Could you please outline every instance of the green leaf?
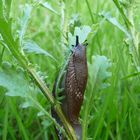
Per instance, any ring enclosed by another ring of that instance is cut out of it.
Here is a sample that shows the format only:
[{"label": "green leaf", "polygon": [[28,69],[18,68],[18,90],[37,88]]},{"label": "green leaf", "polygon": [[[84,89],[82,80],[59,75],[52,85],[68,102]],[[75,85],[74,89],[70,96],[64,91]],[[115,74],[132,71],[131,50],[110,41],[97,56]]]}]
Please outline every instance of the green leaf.
[{"label": "green leaf", "polygon": [[91,31],[91,27],[89,26],[84,26],[86,25],[79,27],[75,27],[74,35],[76,36],[77,34],[79,37],[79,42],[82,43],[85,41],[88,35]]},{"label": "green leaf", "polygon": [[[11,21],[9,20],[7,21],[6,19],[2,18],[0,18],[0,29],[1,39],[0,40],[2,44],[6,47],[7,46],[11,51],[12,49],[12,53],[15,53],[13,54],[18,53],[19,53],[18,50],[18,45],[16,41],[14,39],[12,35],[11,25]],[[13,50],[14,49],[16,50]]]},{"label": "green leaf", "polygon": [[41,54],[47,56],[48,56],[54,60],[56,61],[56,59],[49,53],[41,48],[40,48],[38,44],[32,40],[25,40],[23,44],[23,48],[26,53],[28,53]]},{"label": "green leaf", "polygon": [[41,111],[37,113],[37,116],[44,116],[46,114],[42,111]]},{"label": "green leaf", "polygon": [[[40,92],[38,89],[31,87],[30,83],[29,83],[27,78],[26,80],[26,77],[23,71],[21,69],[19,72],[19,68],[17,71],[12,65],[10,68],[10,66],[6,64],[3,69],[1,67],[0,72],[0,94],[2,89],[1,87],[3,87],[5,88],[4,91],[7,96],[11,96],[15,97],[16,96],[23,97],[26,101],[23,103],[22,103],[20,107],[23,108],[33,107],[39,110],[39,112],[41,112],[49,117],[49,121],[50,120],[54,121],[50,114],[46,111],[38,101],[36,94]],[[57,125],[55,121],[55,123],[59,128],[58,124]],[[40,95],[42,95],[41,93]]]},{"label": "green leaf", "polygon": [[41,113],[48,117],[49,120],[53,121],[58,128],[60,128],[60,127],[57,123],[52,117],[51,114],[46,111],[42,106],[38,100],[36,95],[39,91],[34,88],[31,87],[28,81],[28,80],[23,72],[18,70],[18,73],[13,66],[9,67],[10,66],[6,67],[4,66],[3,70],[1,67],[0,72],[0,90],[2,89],[1,87],[7,88],[6,89],[6,95],[9,96],[17,96],[25,98],[26,101],[23,104],[22,103],[20,107],[24,108],[33,107],[37,109],[38,109],[39,112],[43,112]]},{"label": "green leaf", "polygon": [[133,73],[122,78],[120,79],[125,80],[131,78],[133,78],[139,75],[140,75],[140,72],[135,72],[137,73]]},{"label": "green leaf", "polygon": [[115,17],[110,17],[112,16],[108,13],[103,12],[99,14],[102,16],[109,22],[115,26],[123,32],[124,32],[126,36],[130,38],[130,34],[128,32],[125,28],[126,27],[124,27],[119,23]]},{"label": "green leaf", "polygon": [[41,124],[47,128],[53,124],[51,122],[47,120],[43,120]]},{"label": "green leaf", "polygon": [[95,36],[98,30],[101,23],[96,23],[98,24],[93,24],[91,27],[91,31],[88,36],[89,37],[91,33],[93,37]]},{"label": "green leaf", "polygon": [[34,105],[32,101],[28,99],[28,100],[21,104],[20,107],[26,109],[24,108],[34,107]]},{"label": "green leaf", "polygon": [[6,95],[11,96],[16,96],[25,97],[27,93],[29,93],[30,92],[28,80],[27,82],[26,78],[22,72],[16,72],[12,67],[8,69],[0,69],[0,86],[4,87],[5,89],[6,87]]},{"label": "green leaf", "polygon": [[27,28],[30,17],[31,16],[32,6],[28,4],[26,4],[23,10],[23,14],[21,19],[20,20],[20,25],[19,38],[20,45],[22,46],[23,38]]},{"label": "green leaf", "polygon": [[111,76],[111,72],[108,72],[109,67],[110,69],[111,63],[105,56],[101,56],[97,55],[92,57],[92,61],[91,65],[89,62],[88,64],[89,74],[89,78],[92,83],[90,83],[94,89],[95,87],[98,88],[104,88],[108,86],[109,84],[104,82],[105,80]]},{"label": "green leaf", "polygon": [[79,43],[83,43],[84,42],[91,31],[91,27],[89,26],[83,25],[85,26],[75,27],[74,35],[73,36],[70,32],[68,35],[69,46],[74,45],[75,45],[76,39],[77,34],[79,37]]},{"label": "green leaf", "polygon": [[43,2],[39,3],[42,4],[40,5],[46,8],[52,12],[58,15],[58,13],[55,9],[54,11],[54,7],[53,9],[52,6],[47,2]]}]

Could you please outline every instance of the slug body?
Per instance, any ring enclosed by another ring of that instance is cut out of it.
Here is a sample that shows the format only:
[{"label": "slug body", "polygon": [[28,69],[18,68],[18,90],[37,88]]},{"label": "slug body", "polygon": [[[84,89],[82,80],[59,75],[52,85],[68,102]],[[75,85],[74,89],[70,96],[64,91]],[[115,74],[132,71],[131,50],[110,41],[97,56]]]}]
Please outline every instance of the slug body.
[{"label": "slug body", "polygon": [[69,121],[73,124],[78,123],[78,120],[79,114],[83,100],[85,88],[86,88],[87,78],[87,68],[86,51],[86,46],[81,44],[80,45],[77,37],[76,45],[73,48],[73,50],[70,58],[68,64],[65,79],[65,87],[64,85],[65,94],[67,102],[67,115],[69,119]]},{"label": "slug body", "polygon": [[87,44],[79,44],[78,37],[77,35],[76,37],[76,45],[73,47],[71,56],[70,56],[67,67],[66,68],[66,72],[63,77],[59,86],[59,88],[63,88],[64,89],[62,93],[58,93],[60,94],[58,95],[65,96],[64,99],[61,100],[61,104],[62,110],[65,115],[67,119],[70,123],[74,129],[78,139],[79,140],[81,139],[82,131],[81,126],[78,120],[80,111],[84,96],[84,92],[86,87],[88,74],[87,64],[86,55],[86,48]]}]

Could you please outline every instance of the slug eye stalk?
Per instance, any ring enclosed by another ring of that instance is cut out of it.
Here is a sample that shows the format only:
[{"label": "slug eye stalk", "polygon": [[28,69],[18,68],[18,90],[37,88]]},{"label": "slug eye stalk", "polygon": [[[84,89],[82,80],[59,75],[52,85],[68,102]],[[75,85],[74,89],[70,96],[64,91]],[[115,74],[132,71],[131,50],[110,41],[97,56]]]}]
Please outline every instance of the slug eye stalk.
[{"label": "slug eye stalk", "polygon": [[76,47],[79,43],[79,38],[76,34]]}]

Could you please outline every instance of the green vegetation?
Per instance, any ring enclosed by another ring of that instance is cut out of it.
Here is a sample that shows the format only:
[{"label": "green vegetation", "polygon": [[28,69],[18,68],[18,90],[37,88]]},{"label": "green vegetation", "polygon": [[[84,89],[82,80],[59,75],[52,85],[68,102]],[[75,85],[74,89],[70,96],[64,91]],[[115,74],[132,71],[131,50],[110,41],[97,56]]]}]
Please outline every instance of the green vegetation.
[{"label": "green vegetation", "polygon": [[[78,35],[80,39],[80,43],[87,39],[88,82],[83,105],[81,109],[80,117],[80,121],[83,127],[82,140],[140,140],[140,51],[139,47],[140,41],[140,0],[62,0],[58,1],[32,0],[0,0],[0,139],[5,140],[50,140],[50,135],[53,135],[53,139],[57,140],[53,125],[55,125],[68,139],[76,140],[75,135],[71,127],[67,122],[61,111],[59,103],[59,98],[56,102],[51,93],[52,89],[56,77],[61,69],[62,73],[71,51],[71,45],[75,45],[75,36]],[[51,116],[50,110],[53,105],[58,115],[62,121],[65,127],[63,129]]]}]

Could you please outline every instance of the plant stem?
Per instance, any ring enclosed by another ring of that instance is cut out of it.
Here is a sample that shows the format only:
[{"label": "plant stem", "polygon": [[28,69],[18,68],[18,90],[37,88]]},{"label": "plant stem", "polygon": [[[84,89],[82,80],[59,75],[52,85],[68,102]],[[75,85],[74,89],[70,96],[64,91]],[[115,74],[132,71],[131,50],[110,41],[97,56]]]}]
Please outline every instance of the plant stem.
[{"label": "plant stem", "polygon": [[88,0],[85,0],[89,11],[91,18],[93,24],[94,22],[94,20],[92,12],[89,4]]},{"label": "plant stem", "polygon": [[4,53],[5,47],[3,47],[2,50],[2,52],[0,56],[0,66],[2,64],[2,60]]},{"label": "plant stem", "polygon": [[139,58],[138,50],[139,46],[138,47],[139,41],[134,25],[133,12],[133,7],[129,7],[131,8],[128,8],[127,12],[128,14],[128,18],[130,22],[131,20],[132,26],[129,26],[129,30],[132,40],[132,45],[134,53],[134,57],[137,65],[138,67],[140,65]]},{"label": "plant stem", "polygon": [[126,8],[127,16],[125,14],[122,8],[121,8],[118,0],[113,0],[114,4],[115,4],[119,11],[122,16],[128,31],[130,33],[131,39],[131,44],[129,44],[132,48],[132,55],[133,59],[132,57],[136,70],[138,71],[138,69],[137,69],[140,65],[140,60],[139,62],[140,57],[138,51],[138,43],[139,45],[138,37],[136,33],[135,27],[134,27],[133,12],[133,4],[131,2],[129,3],[130,5]]},{"label": "plant stem", "polygon": [[76,137],[74,131],[71,126],[67,121],[61,109],[61,106],[56,102],[58,101],[55,101],[52,95],[51,94],[51,93],[48,88],[45,84],[39,77],[36,73],[34,69],[30,67],[27,67],[27,69],[30,74],[34,79],[36,83],[41,90],[45,97],[49,100],[52,105],[53,105],[54,109],[61,120],[66,130],[67,134],[71,140],[76,140]]},{"label": "plant stem", "polygon": [[[56,101],[55,100],[48,88],[44,82],[38,75],[33,67],[32,68],[28,60],[29,59],[24,58],[26,57],[22,55],[17,48],[19,48],[18,43],[14,41],[14,40],[10,31],[11,31],[11,27],[10,27],[8,22],[3,19],[0,19],[0,24],[5,28],[1,27],[0,32],[3,38],[3,39],[7,45],[9,49],[13,55],[25,70],[27,70],[27,71],[35,81],[37,86],[38,86],[44,95],[49,101],[54,108],[55,111],[59,117],[62,122],[65,129],[70,140],[77,140],[75,133],[72,127],[67,121],[61,109],[61,108],[60,104]],[[7,31],[8,29],[8,33]]]},{"label": "plant stem", "polygon": [[9,108],[8,104],[6,104],[5,109],[4,123],[3,127],[4,125],[2,136],[2,140],[6,140],[7,139],[7,135],[8,123],[8,118]]},{"label": "plant stem", "polygon": [[16,108],[15,103],[15,102],[10,99],[9,98],[8,102],[11,110],[13,114],[14,115],[18,125],[20,132],[22,135],[24,140],[29,140],[28,133],[27,135],[27,130],[24,125],[19,115],[19,113]]}]

